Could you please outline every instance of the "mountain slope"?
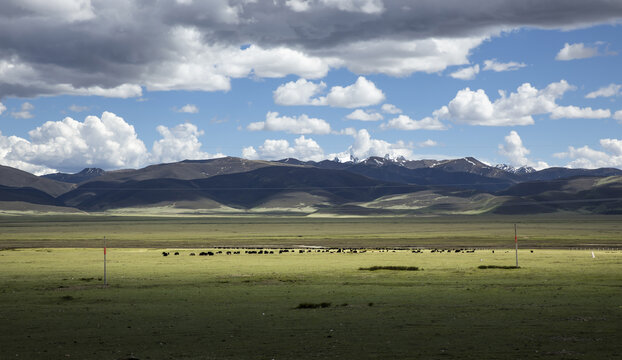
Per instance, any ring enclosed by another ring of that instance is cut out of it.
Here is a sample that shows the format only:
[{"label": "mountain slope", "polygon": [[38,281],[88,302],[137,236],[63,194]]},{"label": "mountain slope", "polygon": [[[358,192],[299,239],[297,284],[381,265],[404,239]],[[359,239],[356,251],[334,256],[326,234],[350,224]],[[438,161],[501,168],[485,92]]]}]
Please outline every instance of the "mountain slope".
[{"label": "mountain slope", "polygon": [[86,168],[81,171],[77,173],[73,174],[62,173],[46,174],[41,177],[61,182],[76,184],[98,177],[103,175],[106,173],[103,169],[97,168]]},{"label": "mountain slope", "polygon": [[[186,180],[201,179],[221,175],[251,171],[260,168],[268,166],[276,166],[273,162],[257,160],[249,160],[233,157],[225,157],[216,159],[200,160],[185,160],[180,162],[159,164],[149,166],[139,169],[129,169],[113,171],[108,171],[103,175],[89,181],[107,182],[112,181],[118,182],[151,180],[152,179],[173,179]],[[286,164],[280,164],[283,166],[291,166]]]},{"label": "mountain slope", "polygon": [[52,196],[57,196],[70,190],[74,186],[71,184],[60,182],[50,179],[39,177],[24,171],[9,167],[0,165],[0,185],[7,187],[20,188],[31,188],[36,189]]},{"label": "mountain slope", "polygon": [[278,195],[295,192],[308,194],[333,204],[339,204],[351,201],[369,201],[384,195],[416,191],[424,188],[379,181],[343,171],[300,167],[272,166],[247,172],[215,176],[205,179],[186,180],[170,179],[153,179],[141,181],[115,182],[89,182],[60,197],[66,204],[87,210],[101,210],[125,207],[150,206],[157,204],[171,204],[182,201],[188,202],[210,200],[228,206],[248,209],[262,204]]}]

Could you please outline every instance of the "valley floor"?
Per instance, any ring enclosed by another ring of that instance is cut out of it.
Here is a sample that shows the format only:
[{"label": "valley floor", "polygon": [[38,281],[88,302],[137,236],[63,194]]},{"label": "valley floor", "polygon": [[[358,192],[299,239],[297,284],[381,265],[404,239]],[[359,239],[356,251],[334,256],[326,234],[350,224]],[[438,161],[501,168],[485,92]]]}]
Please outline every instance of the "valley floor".
[{"label": "valley floor", "polygon": [[[322,359],[326,358],[357,359],[471,359],[494,358],[608,359],[622,356],[622,303],[620,299],[622,251],[598,251],[574,250],[520,250],[520,269],[478,269],[479,265],[514,265],[514,253],[509,250],[477,250],[472,253],[413,253],[409,251],[369,251],[362,253],[291,252],[280,254],[255,254],[192,256],[188,253],[212,249],[167,249],[172,254],[163,258],[161,249],[110,249],[108,253],[108,288],[102,288],[102,251],[98,249],[21,249],[0,251],[0,350],[2,358],[35,359]],[[373,266],[418,266],[420,271],[359,270]]]},{"label": "valley floor", "polygon": [[[614,216],[337,217],[325,218],[261,216],[257,217],[158,217],[72,215],[0,216],[0,359],[326,359],[471,359],[494,358],[608,359],[622,356],[622,305],[620,294],[622,287],[622,217]],[[514,268],[514,223],[518,223],[520,268]],[[107,287],[103,287],[103,236],[107,241]],[[375,267],[404,268],[419,267],[419,271],[363,270]],[[338,248],[360,248],[354,251],[338,252]],[[214,256],[197,256],[209,250]],[[480,269],[480,265],[501,267]],[[475,251],[448,251],[461,248]]]}]

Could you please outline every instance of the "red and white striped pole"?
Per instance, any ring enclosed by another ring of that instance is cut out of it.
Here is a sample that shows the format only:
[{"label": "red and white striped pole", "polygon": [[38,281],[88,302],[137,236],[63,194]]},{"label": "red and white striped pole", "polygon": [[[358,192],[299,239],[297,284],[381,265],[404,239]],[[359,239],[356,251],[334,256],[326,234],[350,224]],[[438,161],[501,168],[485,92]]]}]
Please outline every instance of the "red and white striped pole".
[{"label": "red and white striped pole", "polygon": [[516,261],[516,265],[517,269],[519,267],[518,262],[518,250],[517,233],[517,229],[516,224],[514,224],[515,236],[515,243]]},{"label": "red and white striped pole", "polygon": [[106,243],[106,239],[104,235],[104,237],[104,272],[104,276],[103,278],[104,282],[104,286],[107,286],[106,261],[107,250]]}]

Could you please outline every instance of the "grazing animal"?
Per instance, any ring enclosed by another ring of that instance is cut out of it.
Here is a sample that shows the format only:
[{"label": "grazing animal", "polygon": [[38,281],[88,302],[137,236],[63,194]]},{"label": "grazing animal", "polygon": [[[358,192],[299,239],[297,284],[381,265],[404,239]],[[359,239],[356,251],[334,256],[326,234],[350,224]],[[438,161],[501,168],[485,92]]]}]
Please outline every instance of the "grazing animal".
[{"label": "grazing animal", "polygon": [[195,256],[195,253],[190,253],[189,256]]},{"label": "grazing animal", "polygon": [[179,255],[179,252],[175,252],[174,255]]},{"label": "grazing animal", "polygon": [[165,257],[169,255],[169,252],[162,252],[162,256],[166,256]]},{"label": "grazing animal", "polygon": [[230,255],[233,253],[231,251],[227,251],[226,254],[226,255]]},{"label": "grazing animal", "polygon": [[210,256],[214,256],[214,253],[210,251],[211,252],[207,252],[207,255]]}]

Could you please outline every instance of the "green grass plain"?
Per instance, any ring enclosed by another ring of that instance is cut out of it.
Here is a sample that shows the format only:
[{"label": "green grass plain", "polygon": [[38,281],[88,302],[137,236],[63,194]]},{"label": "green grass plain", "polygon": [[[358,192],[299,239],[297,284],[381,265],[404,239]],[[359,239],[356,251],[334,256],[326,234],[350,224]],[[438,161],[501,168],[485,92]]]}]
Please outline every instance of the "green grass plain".
[{"label": "green grass plain", "polygon": [[100,247],[105,235],[111,247],[185,247],[190,248],[224,246],[281,246],[312,245],[332,247],[435,247],[439,246],[458,247],[513,247],[514,227],[516,222],[521,245],[530,248],[557,248],[580,247],[589,248],[622,247],[622,216],[572,215],[500,216],[381,217],[345,217],[333,216],[319,217],[285,216],[187,217],[71,215],[44,216],[0,216],[0,247]]},{"label": "green grass plain", "polygon": [[[609,359],[622,357],[622,250],[608,250],[576,250],[541,249],[545,247],[616,247],[620,245],[619,217],[592,217],[562,218],[522,217],[518,227],[522,249],[519,253],[520,269],[477,269],[481,265],[514,265],[512,217],[402,218],[202,218],[62,217],[8,217],[0,218],[0,294],[0,359],[25,359],[199,359],[483,359]],[[368,251],[364,253],[293,253],[258,255],[241,255],[189,256],[212,247],[265,245],[398,246],[448,247],[469,245],[495,248],[466,253],[413,253],[409,251]],[[109,287],[102,289],[103,257],[101,249],[87,247],[101,245],[100,233],[105,233],[109,239],[108,268]],[[417,266],[420,271],[358,270],[376,266]],[[328,307],[297,309],[300,304],[331,303]],[[163,250],[172,251],[168,258],[161,255]]]}]

